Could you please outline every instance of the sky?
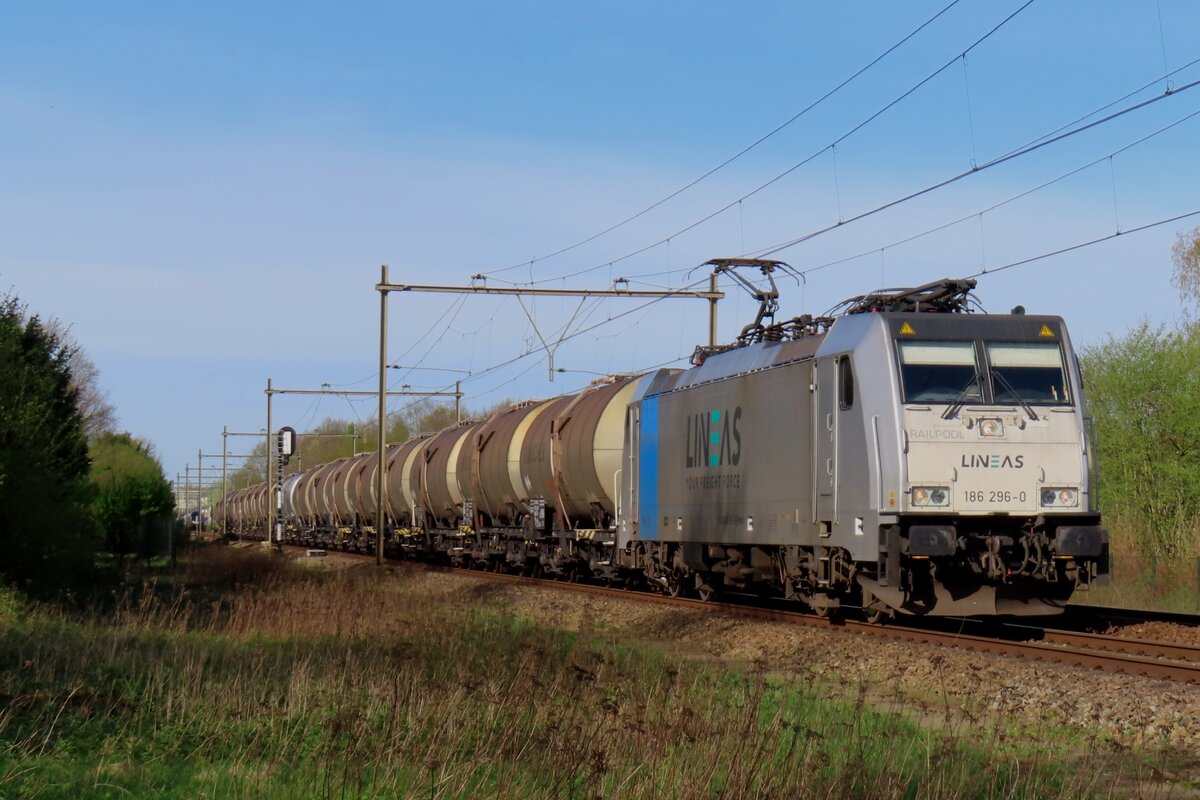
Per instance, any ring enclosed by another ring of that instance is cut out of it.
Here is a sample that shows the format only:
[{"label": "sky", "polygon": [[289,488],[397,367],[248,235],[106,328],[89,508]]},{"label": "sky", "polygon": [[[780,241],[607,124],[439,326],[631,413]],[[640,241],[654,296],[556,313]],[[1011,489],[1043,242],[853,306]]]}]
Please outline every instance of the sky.
[{"label": "sky", "polygon": [[[487,285],[607,290],[621,277],[634,289],[680,288],[704,279],[706,259],[759,253],[805,238],[772,254],[806,275],[781,281],[781,318],[824,311],[856,293],[981,273],[977,294],[986,310],[1062,314],[1078,346],[1096,345],[1142,322],[1172,324],[1182,311],[1171,277],[1170,245],[1200,217],[1138,229],[1200,208],[1200,86],[1199,5],[1191,0],[983,0],[831,3],[603,2],[57,2],[7,3],[0,44],[0,290],[16,293],[35,314],[63,319],[98,367],[122,428],[152,443],[170,479],[222,447],[222,430],[255,432],[266,427],[266,388],[374,390],[378,380],[380,267],[387,263],[391,282],[462,286],[484,273]],[[389,375],[393,389],[444,390],[460,378],[468,409],[578,390],[598,375],[680,365],[707,336],[707,304],[690,298],[659,302],[554,300],[410,293],[390,295],[389,362],[408,366]],[[370,420],[374,399],[277,395],[273,422],[305,431],[328,417]],[[719,307],[720,339],[732,340],[757,307],[728,280]],[[996,158],[1093,121],[1095,126],[995,165]],[[868,216],[861,215],[961,174],[957,181]],[[998,271],[994,269],[1105,237],[1107,241]],[[924,28],[827,98],[813,104],[927,22]],[[656,205],[764,137],[759,144],[674,197]],[[230,452],[246,452],[251,440],[229,439]],[[553,382],[542,338],[555,348]]]}]

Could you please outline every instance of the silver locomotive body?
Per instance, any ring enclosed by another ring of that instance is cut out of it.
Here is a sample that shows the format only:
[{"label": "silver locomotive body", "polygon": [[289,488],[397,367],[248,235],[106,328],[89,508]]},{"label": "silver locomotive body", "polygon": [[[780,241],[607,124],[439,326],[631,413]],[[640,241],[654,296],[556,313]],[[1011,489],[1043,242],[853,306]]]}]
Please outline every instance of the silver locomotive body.
[{"label": "silver locomotive body", "polygon": [[821,610],[849,601],[875,611],[943,615],[1055,613],[1073,592],[1107,572],[1107,539],[1092,501],[1089,447],[1077,364],[1061,319],[1053,316],[883,313],[848,314],[833,321],[826,332],[786,342],[764,342],[713,356],[700,367],[641,386],[630,407],[618,544],[653,560],[661,583],[710,591],[772,586]]}]

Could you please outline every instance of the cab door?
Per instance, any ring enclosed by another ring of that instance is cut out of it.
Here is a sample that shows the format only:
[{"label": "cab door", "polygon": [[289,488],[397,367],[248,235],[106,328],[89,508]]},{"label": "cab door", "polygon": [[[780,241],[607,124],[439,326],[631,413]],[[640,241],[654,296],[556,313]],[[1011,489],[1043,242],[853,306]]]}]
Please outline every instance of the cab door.
[{"label": "cab door", "polygon": [[815,367],[812,390],[816,396],[811,406],[813,410],[812,424],[813,460],[812,468],[813,482],[814,512],[813,520],[822,535],[829,535],[836,520],[838,457],[838,431],[836,359],[828,358],[818,361]]}]

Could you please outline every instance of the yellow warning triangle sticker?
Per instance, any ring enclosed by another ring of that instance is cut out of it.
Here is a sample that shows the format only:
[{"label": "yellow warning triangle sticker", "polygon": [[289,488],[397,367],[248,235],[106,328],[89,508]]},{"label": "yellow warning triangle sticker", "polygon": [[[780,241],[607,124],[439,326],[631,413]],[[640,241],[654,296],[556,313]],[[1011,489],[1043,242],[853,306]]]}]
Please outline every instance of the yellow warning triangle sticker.
[{"label": "yellow warning triangle sticker", "polygon": [[1049,327],[1049,326],[1044,323],[1039,332],[1039,336],[1044,337],[1053,337],[1054,335],[1053,331]]},{"label": "yellow warning triangle sticker", "polygon": [[915,330],[913,328],[908,322],[904,322],[900,328],[899,331],[900,334],[905,334],[910,335],[915,334]]}]

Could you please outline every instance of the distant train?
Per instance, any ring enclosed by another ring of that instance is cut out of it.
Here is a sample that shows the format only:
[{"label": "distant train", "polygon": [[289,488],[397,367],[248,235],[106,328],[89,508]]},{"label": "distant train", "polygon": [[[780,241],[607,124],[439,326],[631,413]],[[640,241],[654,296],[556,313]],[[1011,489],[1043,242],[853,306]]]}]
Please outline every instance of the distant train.
[{"label": "distant train", "polygon": [[[393,556],[437,558],[456,564],[648,587],[673,594],[749,593],[795,599],[823,615],[841,606],[861,608],[871,620],[891,615],[1039,615],[1059,612],[1073,593],[1107,579],[1108,538],[1095,505],[1091,443],[1077,361],[1062,319],[1054,316],[969,313],[974,280],[946,280],[913,289],[884,291],[848,300],[836,316],[773,321],[777,294],[773,278],[757,318],[733,345],[697,349],[693,368],[605,378],[575,395],[529,402],[388,448],[386,550]],[[377,456],[364,453],[288,476],[282,483],[283,540],[293,544],[374,552]],[[263,539],[269,524],[267,487],[261,484],[233,494],[216,509],[237,536]],[[730,260],[725,268],[758,267],[768,279],[781,262]]]}]

